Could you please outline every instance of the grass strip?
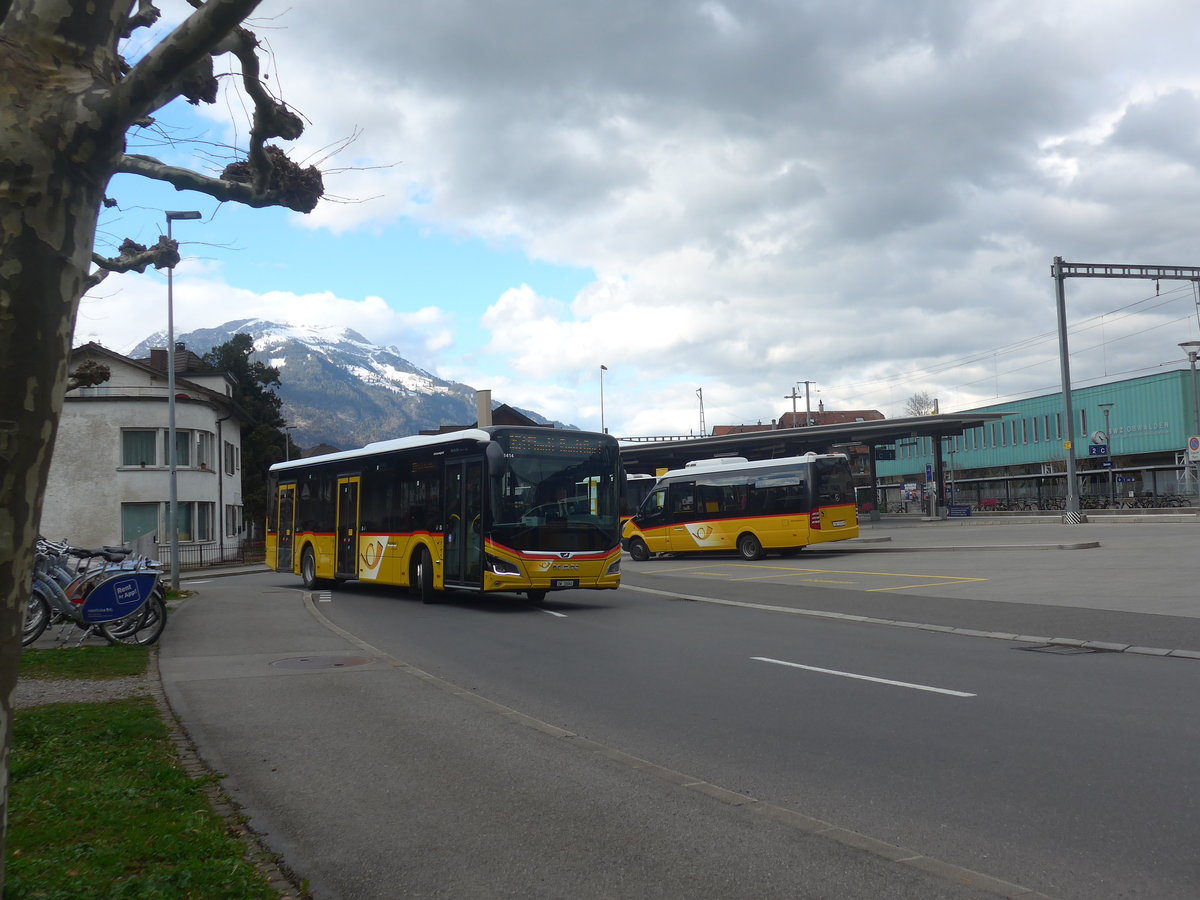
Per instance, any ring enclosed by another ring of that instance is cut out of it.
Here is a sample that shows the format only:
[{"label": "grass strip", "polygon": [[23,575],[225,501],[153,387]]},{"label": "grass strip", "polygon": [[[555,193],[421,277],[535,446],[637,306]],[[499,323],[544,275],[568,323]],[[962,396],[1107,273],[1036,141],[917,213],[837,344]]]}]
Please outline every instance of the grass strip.
[{"label": "grass strip", "polygon": [[21,655],[19,677],[41,679],[119,678],[141,675],[146,673],[151,647],[127,645],[105,645],[47,649],[24,649]]},{"label": "grass strip", "polygon": [[212,810],[205,790],[206,780],[192,778],[182,769],[154,702],[146,697],[98,703],[63,703],[18,710],[15,714],[11,769],[6,900],[65,900],[69,898],[185,898],[189,900],[279,900],[265,878],[246,858],[243,845]]}]

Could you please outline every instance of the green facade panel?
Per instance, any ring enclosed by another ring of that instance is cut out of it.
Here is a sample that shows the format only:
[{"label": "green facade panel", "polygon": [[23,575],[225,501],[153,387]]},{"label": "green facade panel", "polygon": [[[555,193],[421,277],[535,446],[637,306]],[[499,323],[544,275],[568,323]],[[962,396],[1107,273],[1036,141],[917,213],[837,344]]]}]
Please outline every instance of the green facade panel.
[{"label": "green facade panel", "polygon": [[[1108,411],[1109,449],[1113,458],[1180,452],[1186,448],[1188,437],[1195,433],[1191,370],[1176,370],[1124,381],[1073,389],[1074,451],[1078,465],[1087,470],[1102,461],[1089,450],[1105,429],[1104,403],[1112,404]],[[956,471],[1049,465],[1060,470],[1065,467],[1067,435],[1063,420],[1062,394],[1058,393],[979,407],[968,412],[995,412],[1005,414],[1001,420],[943,439],[943,463]],[[928,438],[896,442],[896,460],[879,460],[876,465],[881,482],[924,475],[926,465],[933,465],[933,443]]]}]

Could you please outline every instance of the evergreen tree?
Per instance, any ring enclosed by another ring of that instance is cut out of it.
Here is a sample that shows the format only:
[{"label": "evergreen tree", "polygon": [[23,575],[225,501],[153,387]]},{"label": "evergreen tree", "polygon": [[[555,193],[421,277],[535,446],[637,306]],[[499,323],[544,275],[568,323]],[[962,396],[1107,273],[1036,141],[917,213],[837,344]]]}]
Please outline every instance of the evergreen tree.
[{"label": "evergreen tree", "polygon": [[267,473],[271,464],[300,455],[284,429],[285,423],[281,410],[282,402],[274,390],[281,385],[279,369],[251,359],[254,352],[252,338],[246,334],[237,334],[227,342],[211,349],[203,358],[205,364],[229,374],[234,379],[234,400],[252,420],[241,431],[243,517],[252,527],[251,535],[260,535],[267,508]]}]

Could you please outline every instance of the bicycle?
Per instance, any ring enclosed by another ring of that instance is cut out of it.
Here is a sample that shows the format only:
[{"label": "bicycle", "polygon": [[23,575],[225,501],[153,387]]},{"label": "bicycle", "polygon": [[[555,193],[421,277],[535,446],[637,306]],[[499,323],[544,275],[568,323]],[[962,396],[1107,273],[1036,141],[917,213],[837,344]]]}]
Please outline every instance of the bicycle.
[{"label": "bicycle", "polygon": [[130,559],[130,551],[111,547],[87,550],[39,539],[36,552],[34,577],[26,607],[22,643],[24,647],[36,641],[47,628],[55,624],[81,629],[78,644],[96,631],[111,643],[151,644],[158,640],[166,624],[165,590],[162,585],[160,563],[144,558]]}]

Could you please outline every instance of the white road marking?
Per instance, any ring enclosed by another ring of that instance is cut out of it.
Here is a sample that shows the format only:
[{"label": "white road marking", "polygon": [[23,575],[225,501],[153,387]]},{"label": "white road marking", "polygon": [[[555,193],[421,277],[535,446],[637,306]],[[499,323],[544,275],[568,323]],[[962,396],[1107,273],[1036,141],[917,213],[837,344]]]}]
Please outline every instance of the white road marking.
[{"label": "white road marking", "polygon": [[974,697],[976,694],[929,686],[886,679],[870,676],[833,670],[763,657],[753,657],[754,660],[821,673],[895,686],[959,697]]},{"label": "white road marking", "polygon": [[569,617],[565,614],[546,609],[541,609],[541,611],[550,615],[563,618]]}]

